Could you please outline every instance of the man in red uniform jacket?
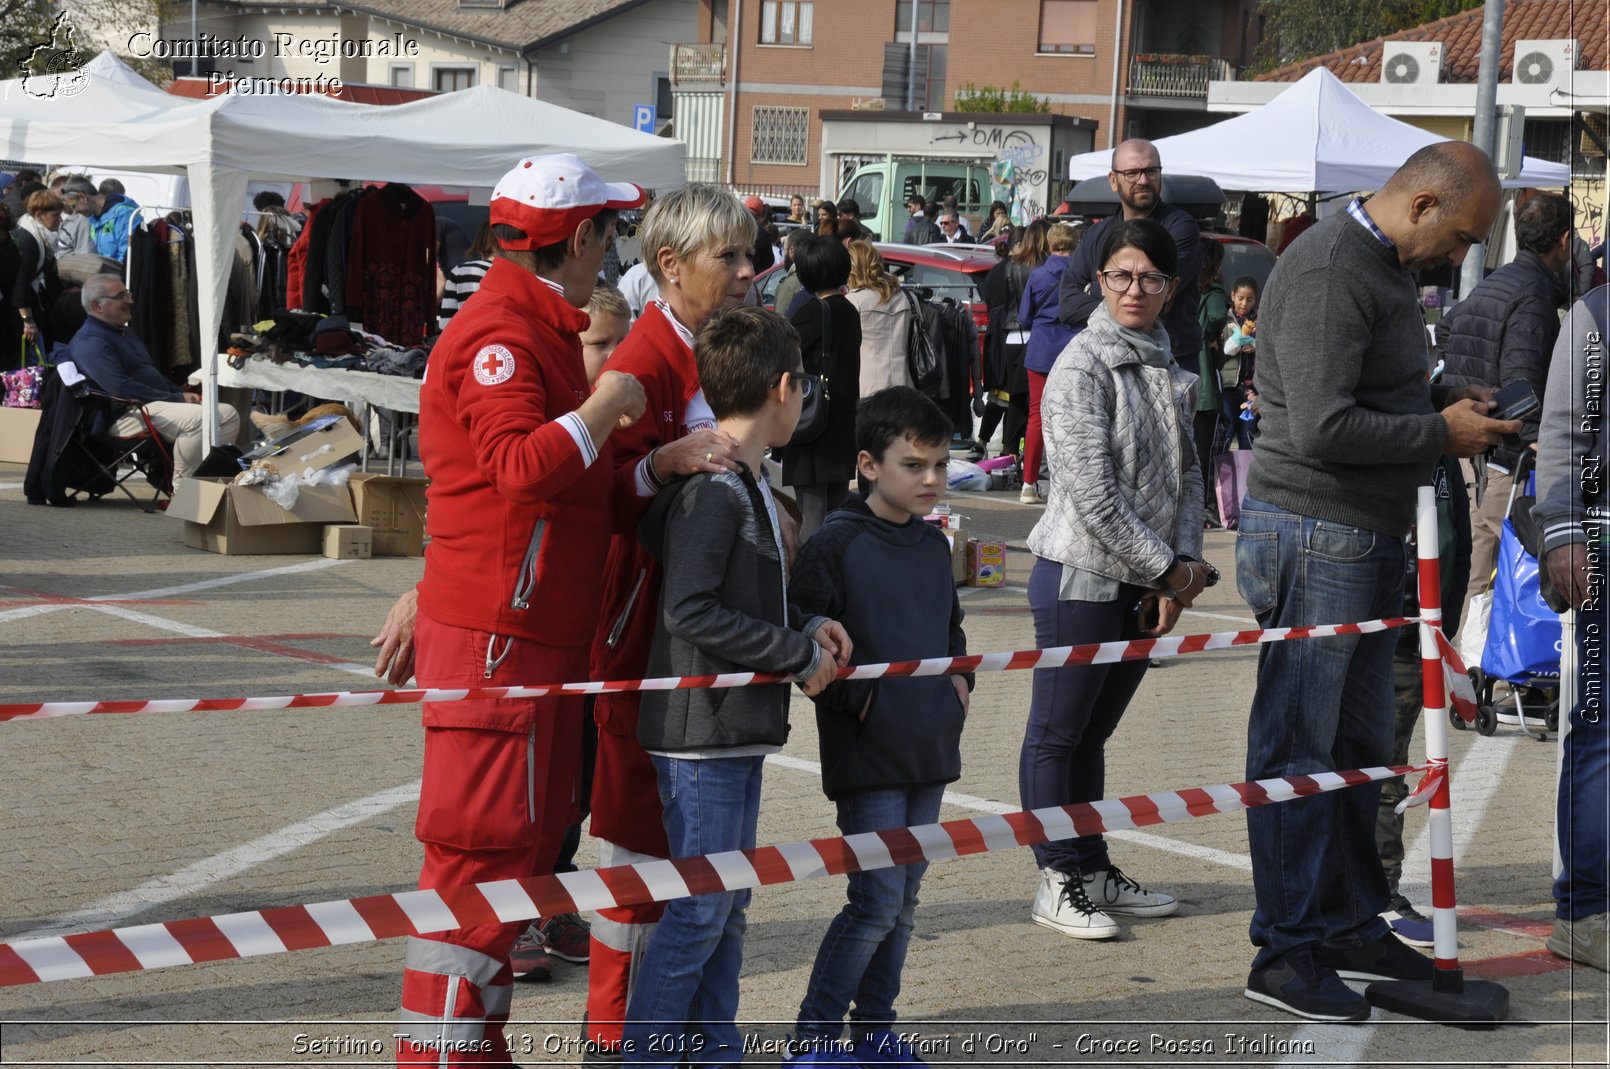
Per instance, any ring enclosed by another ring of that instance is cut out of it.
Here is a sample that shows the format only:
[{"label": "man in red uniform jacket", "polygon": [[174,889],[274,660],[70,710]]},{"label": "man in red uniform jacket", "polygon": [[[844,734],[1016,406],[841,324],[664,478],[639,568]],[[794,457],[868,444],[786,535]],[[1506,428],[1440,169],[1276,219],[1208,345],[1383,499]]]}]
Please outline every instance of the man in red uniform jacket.
[{"label": "man in red uniform jacket", "polygon": [[[421,393],[420,445],[428,478],[428,547],[419,595],[414,668],[421,687],[503,686],[584,679],[598,613],[614,491],[609,435],[644,412],[644,392],[634,376],[605,371],[590,396],[578,335],[589,322],[585,313],[619,210],[643,202],[638,186],[605,183],[581,159],[569,154],[524,159],[494,188],[489,217],[501,248],[474,301],[460,311],[436,346]],[[423,781],[416,832],[425,850],[422,889],[549,873],[567,826],[577,818],[582,704],[580,697],[426,703]],[[398,1065],[509,1064],[511,1060],[503,1032],[513,994],[509,954],[525,920],[408,938],[397,1046]]]}]

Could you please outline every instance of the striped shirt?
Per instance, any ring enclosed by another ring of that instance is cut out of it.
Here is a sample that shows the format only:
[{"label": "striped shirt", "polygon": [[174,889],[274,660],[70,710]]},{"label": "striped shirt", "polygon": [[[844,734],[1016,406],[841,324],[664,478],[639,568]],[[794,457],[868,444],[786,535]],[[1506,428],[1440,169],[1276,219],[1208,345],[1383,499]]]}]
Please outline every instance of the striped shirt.
[{"label": "striped shirt", "polygon": [[451,319],[463,305],[479,288],[491,264],[491,260],[472,260],[461,263],[446,274],[444,290],[438,317],[438,330],[444,330]]}]

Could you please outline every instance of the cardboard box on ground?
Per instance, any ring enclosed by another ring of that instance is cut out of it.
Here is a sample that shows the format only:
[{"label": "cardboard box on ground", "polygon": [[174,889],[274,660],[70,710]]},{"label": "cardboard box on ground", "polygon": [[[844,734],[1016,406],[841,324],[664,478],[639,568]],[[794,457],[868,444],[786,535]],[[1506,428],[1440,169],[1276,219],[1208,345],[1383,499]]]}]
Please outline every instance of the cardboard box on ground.
[{"label": "cardboard box on ground", "polygon": [[367,526],[355,524],[333,524],[323,528],[323,555],[328,558],[339,559],[368,559],[374,555],[372,551],[374,531]]},{"label": "cardboard box on ground", "polygon": [[[184,521],[184,541],[187,546],[227,555],[256,554],[320,554],[323,544],[323,528],[327,523],[352,524],[357,520],[350,490],[344,486],[301,486],[293,507],[287,510],[267,497],[261,486],[237,485],[229,478],[187,478],[178,484],[166,514]],[[363,449],[364,441],[344,418],[315,421],[246,455],[242,460],[263,462],[282,477],[317,471],[345,462]]]},{"label": "cardboard box on ground", "polygon": [[0,462],[26,465],[30,462],[36,432],[41,416],[41,409],[0,407]]}]

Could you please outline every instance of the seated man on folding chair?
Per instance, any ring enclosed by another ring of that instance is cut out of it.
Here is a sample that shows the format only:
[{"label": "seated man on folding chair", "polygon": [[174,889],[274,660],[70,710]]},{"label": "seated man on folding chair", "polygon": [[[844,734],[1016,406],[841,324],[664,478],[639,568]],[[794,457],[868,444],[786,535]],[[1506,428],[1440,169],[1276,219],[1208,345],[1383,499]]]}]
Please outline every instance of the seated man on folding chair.
[{"label": "seated man on folding chair", "polygon": [[[100,392],[140,405],[159,436],[172,445],[175,483],[191,474],[201,461],[201,436],[205,415],[199,394],[178,389],[158,370],[142,341],[126,328],[132,314],[134,298],[118,275],[100,274],[85,280],[80,298],[89,317],[70,343],[68,356]],[[139,412],[132,409],[120,415],[108,431],[118,437],[134,437],[148,432]],[[220,404],[221,442],[234,442],[240,426],[240,415],[232,405]]]}]

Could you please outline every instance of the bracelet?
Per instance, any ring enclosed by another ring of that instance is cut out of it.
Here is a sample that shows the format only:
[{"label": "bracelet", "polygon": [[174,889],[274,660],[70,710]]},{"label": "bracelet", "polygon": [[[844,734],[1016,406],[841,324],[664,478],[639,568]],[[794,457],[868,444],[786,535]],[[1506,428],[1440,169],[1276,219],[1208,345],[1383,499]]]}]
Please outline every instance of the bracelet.
[{"label": "bracelet", "polygon": [[1185,586],[1175,589],[1168,582],[1166,572],[1163,578],[1163,585],[1166,589],[1165,596],[1174,601],[1191,586],[1195,572],[1192,562],[1183,560],[1181,561],[1187,568],[1189,577]]}]

